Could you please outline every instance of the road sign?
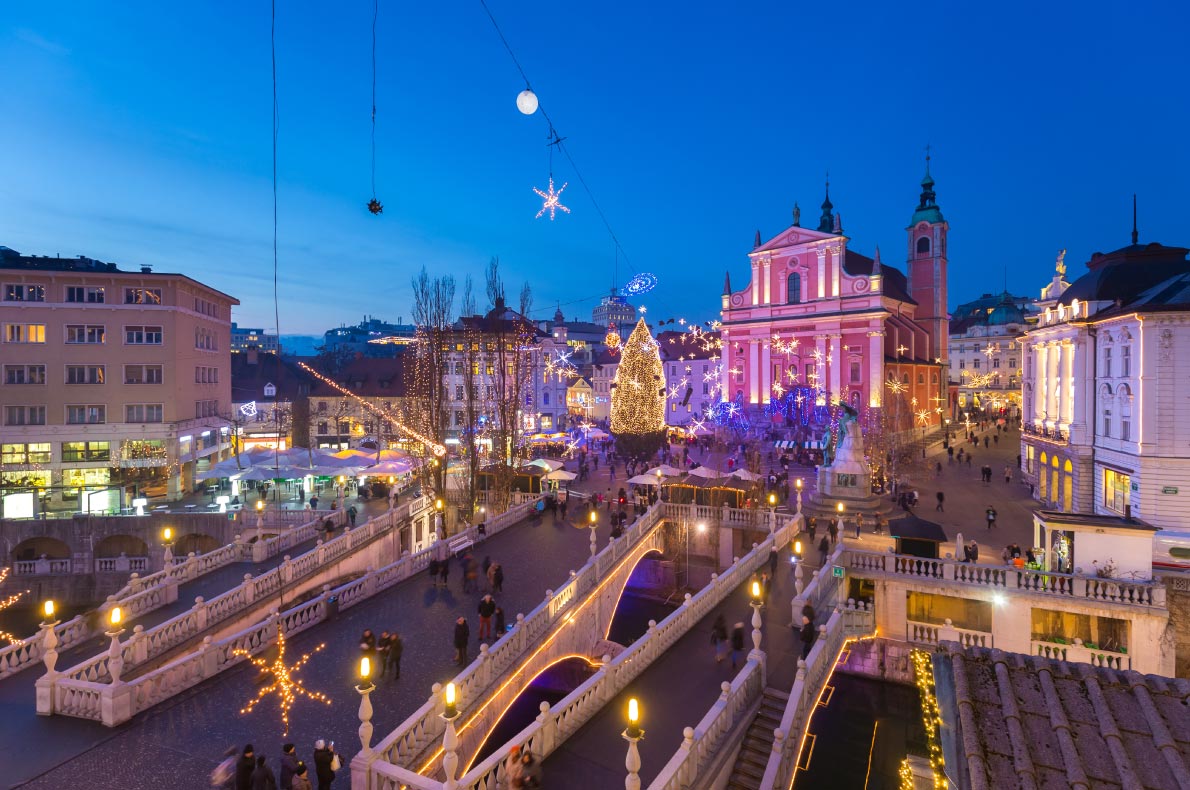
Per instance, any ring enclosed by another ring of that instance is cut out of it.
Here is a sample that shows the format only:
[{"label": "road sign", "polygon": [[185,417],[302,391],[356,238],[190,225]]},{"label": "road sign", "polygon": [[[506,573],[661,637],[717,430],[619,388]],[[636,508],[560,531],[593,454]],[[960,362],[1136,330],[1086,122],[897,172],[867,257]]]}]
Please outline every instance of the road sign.
[{"label": "road sign", "polygon": [[832,576],[836,578],[843,578],[845,575],[845,569],[841,566],[836,565],[832,567]]}]

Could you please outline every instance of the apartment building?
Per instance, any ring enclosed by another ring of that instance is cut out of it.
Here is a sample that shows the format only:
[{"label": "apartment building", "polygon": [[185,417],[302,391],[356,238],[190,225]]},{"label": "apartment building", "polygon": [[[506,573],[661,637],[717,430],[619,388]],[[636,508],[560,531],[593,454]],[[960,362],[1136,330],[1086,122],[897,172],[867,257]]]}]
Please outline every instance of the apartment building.
[{"label": "apartment building", "polygon": [[94,259],[27,256],[0,246],[0,459],[4,492],[38,490],[39,508],[55,510],[109,511],[127,506],[133,494],[177,498],[194,487],[195,472],[223,458],[230,448],[230,310],[239,300],[183,275],[152,272],[147,266],[134,273]]}]

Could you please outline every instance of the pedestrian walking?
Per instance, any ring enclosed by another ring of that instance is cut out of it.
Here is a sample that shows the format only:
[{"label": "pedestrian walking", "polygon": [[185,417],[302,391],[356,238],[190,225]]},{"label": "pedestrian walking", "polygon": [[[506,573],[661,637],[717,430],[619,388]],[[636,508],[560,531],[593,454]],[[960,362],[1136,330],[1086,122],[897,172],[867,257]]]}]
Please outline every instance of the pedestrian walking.
[{"label": "pedestrian walking", "polygon": [[315,772],[318,784],[318,790],[329,790],[335,777],[335,772],[333,765],[338,756],[334,752],[333,740],[328,746],[325,740],[320,739],[315,742],[314,758]]},{"label": "pedestrian walking", "polygon": [[493,593],[502,593],[502,589],[504,580],[504,573],[502,565],[496,562],[493,566],[494,570],[493,577]]},{"label": "pedestrian walking", "polygon": [[855,529],[856,531],[855,536],[857,539],[860,537],[862,528],[865,522],[864,516],[862,512],[856,514],[855,521]]},{"label": "pedestrian walking", "polygon": [[440,561],[439,565],[440,581],[444,587],[449,587],[448,582],[450,567],[450,558],[449,553],[445,558]]},{"label": "pedestrian walking", "polygon": [[403,642],[398,632],[394,631],[390,637],[389,648],[387,658],[388,669],[392,672],[393,679],[400,680],[400,671],[401,659],[403,651]]},{"label": "pedestrian walking", "polygon": [[318,508],[319,498],[316,493],[310,496],[310,505],[312,510],[317,510]]},{"label": "pedestrian walking", "polygon": [[806,523],[806,527],[810,545],[814,545],[817,526],[817,520],[815,516],[810,516]]},{"label": "pedestrian walking", "polygon": [[492,564],[492,562],[489,555],[485,555],[484,559],[481,565],[481,570],[484,577],[488,584],[488,591],[491,592],[491,582],[488,574]]},{"label": "pedestrian walking", "polygon": [[728,639],[727,628],[724,616],[721,612],[717,616],[712,626],[711,633],[711,641],[713,648],[716,663],[722,663],[726,655],[728,643]]},{"label": "pedestrian walking", "polygon": [[820,553],[820,566],[825,566],[828,557],[830,553],[830,543],[827,536],[825,534],[817,546]]},{"label": "pedestrian walking", "polygon": [[247,744],[243,749],[240,759],[237,761],[235,769],[235,790],[252,790],[252,777],[256,766],[254,749],[252,744]]},{"label": "pedestrian walking", "polygon": [[357,514],[357,510],[355,506],[351,505],[347,510],[347,515],[351,528],[353,528],[356,526]]},{"label": "pedestrian walking", "polygon": [[738,665],[738,661],[743,652],[744,646],[744,624],[738,621],[733,628],[731,636],[732,664],[732,668],[736,669]]},{"label": "pedestrian walking", "polygon": [[986,510],[986,516],[988,527],[986,527],[990,530],[996,526],[997,511],[990,504]]},{"label": "pedestrian walking", "polygon": [[985,435],[983,438],[983,442],[984,446],[985,449],[989,448],[990,440],[989,442],[989,437]]},{"label": "pedestrian walking", "polygon": [[256,766],[252,775],[252,786],[253,790],[277,790],[277,784],[276,777],[270,767],[266,765],[266,755],[261,755],[257,757]]},{"label": "pedestrian walking", "polygon": [[562,521],[566,521],[567,515],[568,503],[568,499],[563,499],[560,504],[560,510]]},{"label": "pedestrian walking", "polygon": [[492,635],[492,618],[495,613],[496,605],[491,595],[485,595],[478,604],[477,611],[479,616],[480,624],[478,638],[479,640],[490,639]]},{"label": "pedestrian walking", "polygon": [[495,628],[495,640],[501,638],[505,633],[507,629],[505,612],[501,607],[497,606],[494,614]]},{"label": "pedestrian walking", "polygon": [[299,762],[297,757],[295,744],[291,743],[285,743],[282,748],[282,753],[279,783],[281,790],[291,790],[293,777],[295,775]]},{"label": "pedestrian walking", "polygon": [[485,571],[485,576],[487,580],[488,588],[490,592],[495,592],[495,575],[497,564],[489,561]]},{"label": "pedestrian walking", "polygon": [[841,517],[838,521],[834,520],[829,521],[828,526],[828,533],[830,538],[830,542],[832,546],[837,542],[838,538],[839,527],[838,526],[841,520]]},{"label": "pedestrian walking", "polygon": [[377,658],[375,670],[378,678],[383,678],[387,667],[391,641],[391,637],[388,631],[384,630],[377,640]]},{"label": "pedestrian walking", "polygon": [[936,509],[937,512],[944,512],[944,501],[945,497],[944,492],[938,491],[936,494],[936,498],[937,502]]},{"label": "pedestrian walking", "polygon": [[1012,467],[1006,464],[1004,468],[1004,474],[1005,484],[1009,484],[1011,482],[1012,474]]},{"label": "pedestrian walking", "polygon": [[456,621],[454,632],[453,642],[456,652],[455,659],[455,663],[460,666],[466,665],[467,661],[467,652],[470,634],[469,626],[465,618],[461,616]]},{"label": "pedestrian walking", "polygon": [[775,576],[778,562],[778,552],[775,545],[770,549],[769,562],[769,572],[770,576]]},{"label": "pedestrian walking", "polygon": [[812,648],[814,642],[817,636],[817,632],[810,618],[803,616],[800,637],[802,644],[802,659],[806,660]]},{"label": "pedestrian walking", "polygon": [[439,575],[440,575],[439,562],[437,559],[431,558],[428,564],[428,573],[435,589],[438,585]]},{"label": "pedestrian walking", "polygon": [[362,657],[366,657],[374,664],[375,660],[377,643],[373,632],[369,629],[365,629],[361,636],[359,645]]},{"label": "pedestrian walking", "polygon": [[972,461],[973,457],[969,452],[966,456],[966,464],[969,469],[972,465]]}]

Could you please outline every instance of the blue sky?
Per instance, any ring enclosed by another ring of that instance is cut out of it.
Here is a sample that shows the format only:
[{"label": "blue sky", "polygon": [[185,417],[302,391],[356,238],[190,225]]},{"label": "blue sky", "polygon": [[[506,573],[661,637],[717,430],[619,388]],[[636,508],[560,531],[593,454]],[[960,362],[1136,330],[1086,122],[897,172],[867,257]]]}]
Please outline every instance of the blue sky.
[{"label": "blue sky", "polygon": [[[1139,192],[1141,240],[1188,244],[1190,89],[1182,39],[1190,12],[1175,3],[1038,3],[972,7],[968,4],[620,2],[578,4],[490,0],[495,13],[627,253],[619,281],[636,271],[654,271],[661,285],[644,299],[652,317],[714,318],[726,269],[742,284],[755,230],[768,238],[787,226],[796,199],[806,225],[817,223],[825,170],[852,247],[900,266],[929,141],[940,205],[950,223],[951,305],[1002,286],[1031,295],[1048,280],[1059,247],[1077,276],[1090,254],[1128,244],[1132,192]],[[554,175],[573,214],[534,220],[548,172],[545,122],[516,112],[514,98],[524,85],[476,0],[411,4],[380,0],[377,185],[384,216],[369,215],[370,1],[278,0],[280,332],[311,333],[369,316],[409,317],[409,278],[420,267],[480,278],[490,255],[500,255],[511,293],[530,280],[539,314],[588,315],[613,278],[614,246],[568,163],[555,160]],[[30,254],[78,255],[190,274],[240,298],[239,323],[273,328],[269,36],[268,2],[128,3],[8,2],[0,22],[0,71],[4,76],[4,122],[0,124],[0,243]]]}]

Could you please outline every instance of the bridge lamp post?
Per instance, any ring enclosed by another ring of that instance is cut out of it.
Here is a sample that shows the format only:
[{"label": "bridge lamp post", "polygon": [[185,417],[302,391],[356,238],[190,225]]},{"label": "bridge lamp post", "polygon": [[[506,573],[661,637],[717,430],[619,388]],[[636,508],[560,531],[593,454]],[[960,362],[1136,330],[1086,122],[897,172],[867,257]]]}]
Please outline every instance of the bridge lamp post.
[{"label": "bridge lamp post", "polygon": [[372,753],[370,742],[373,732],[371,721],[373,710],[370,700],[370,695],[375,687],[371,679],[372,670],[370,658],[365,656],[360,659],[359,673],[361,683],[355,687],[361,697],[361,701],[358,714],[361,722],[358,732],[365,756]]},{"label": "bridge lamp post", "polygon": [[445,730],[443,742],[443,754],[442,763],[445,774],[444,790],[457,790],[458,785],[454,775],[458,762],[458,757],[456,751],[458,747],[458,738],[454,723],[459,714],[456,705],[456,685],[452,682],[447,684],[444,693],[444,710],[441,715],[445,723]]},{"label": "bridge lamp post", "polygon": [[751,623],[753,631],[751,635],[754,647],[754,652],[759,652],[762,638],[762,630],[761,632],[762,621],[760,611],[763,606],[763,591],[761,587],[761,583],[757,580],[753,580],[751,584],[751,598],[750,605],[753,610]]},{"label": "bridge lamp post", "polygon": [[445,538],[444,519],[444,510],[445,504],[443,499],[439,497],[435,501],[435,523],[436,531],[440,539]]},{"label": "bridge lamp post", "polygon": [[641,764],[638,746],[639,741],[644,737],[644,731],[639,727],[640,719],[639,703],[636,698],[630,698],[628,702],[628,724],[621,736],[628,742],[628,750],[625,765],[628,773],[625,779],[625,790],[640,790],[641,782],[639,775]]},{"label": "bridge lamp post", "polygon": [[111,640],[109,651],[109,660],[108,665],[111,682],[113,686],[119,683],[124,663],[122,655],[122,649],[119,639],[124,630],[120,625],[122,621],[122,612],[121,607],[117,606],[111,609],[109,613],[110,630],[105,633]]},{"label": "bridge lamp post", "polygon": [[797,478],[795,482],[797,501],[796,511],[799,516],[802,511],[802,498],[803,478]]},{"label": "bridge lamp post", "polygon": [[44,650],[43,659],[48,675],[53,676],[55,672],[55,668],[58,655],[56,648],[59,641],[55,629],[59,622],[55,617],[55,603],[51,598],[43,602],[43,619],[40,624],[43,634],[43,642]]},{"label": "bridge lamp post", "polygon": [[596,535],[596,531],[598,520],[598,512],[594,509],[590,509],[589,515],[590,547],[590,554],[593,559],[597,552]]},{"label": "bridge lamp post", "polygon": [[841,540],[844,535],[844,519],[845,507],[844,503],[840,502],[836,504],[837,520],[837,530]]},{"label": "bridge lamp post", "polygon": [[172,527],[165,527],[162,531],[162,539],[164,547],[164,567],[168,569],[173,563],[173,558],[172,547],[174,543],[174,537]]},{"label": "bridge lamp post", "polygon": [[777,496],[775,492],[770,492],[768,496],[768,502],[770,509],[770,534],[776,533],[776,526],[775,512],[777,505]]},{"label": "bridge lamp post", "polygon": [[341,510],[344,504],[346,480],[344,475],[340,475],[338,479],[338,508]]}]

